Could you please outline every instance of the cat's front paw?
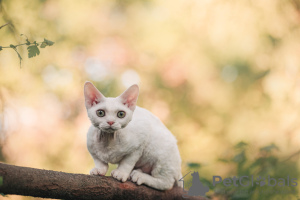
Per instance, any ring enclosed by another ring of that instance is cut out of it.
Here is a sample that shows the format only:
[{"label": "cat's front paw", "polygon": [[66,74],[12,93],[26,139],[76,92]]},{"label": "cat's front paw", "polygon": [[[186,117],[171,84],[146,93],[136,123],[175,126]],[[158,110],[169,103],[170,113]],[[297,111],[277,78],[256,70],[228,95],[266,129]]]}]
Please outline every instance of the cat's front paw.
[{"label": "cat's front paw", "polygon": [[140,185],[144,183],[145,175],[142,171],[138,169],[139,170],[133,170],[130,175],[131,181],[137,183],[135,184]]},{"label": "cat's front paw", "polygon": [[103,176],[106,174],[107,170],[107,168],[95,168],[97,167],[93,168],[94,169],[90,170],[90,175],[97,175],[100,176],[98,175]]},{"label": "cat's front paw", "polygon": [[128,179],[129,175],[129,173],[122,171],[118,169],[114,169],[116,170],[112,170],[111,175],[112,176],[116,179],[120,181],[124,182]]}]

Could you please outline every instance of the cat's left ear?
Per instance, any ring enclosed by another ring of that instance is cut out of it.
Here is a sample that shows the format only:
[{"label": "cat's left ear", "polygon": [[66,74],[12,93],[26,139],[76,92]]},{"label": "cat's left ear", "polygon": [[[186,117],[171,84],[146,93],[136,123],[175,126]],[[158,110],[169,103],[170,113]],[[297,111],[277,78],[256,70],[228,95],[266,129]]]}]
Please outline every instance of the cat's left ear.
[{"label": "cat's left ear", "polygon": [[137,101],[139,93],[139,89],[138,85],[135,84],[130,87],[117,98],[120,98],[122,102],[122,103],[132,110],[134,110],[136,106]]}]

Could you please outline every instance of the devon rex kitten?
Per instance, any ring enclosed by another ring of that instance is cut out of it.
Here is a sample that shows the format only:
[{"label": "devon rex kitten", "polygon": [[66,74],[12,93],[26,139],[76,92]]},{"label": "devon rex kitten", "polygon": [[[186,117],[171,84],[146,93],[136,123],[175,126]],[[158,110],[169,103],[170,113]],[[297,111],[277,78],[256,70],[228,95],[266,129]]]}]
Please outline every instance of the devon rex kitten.
[{"label": "devon rex kitten", "polygon": [[133,85],[127,89],[124,93],[115,98],[105,97],[101,93],[92,83],[86,82],[84,87],[85,103],[88,115],[92,123],[87,135],[87,147],[95,162],[95,167],[90,172],[91,175],[105,175],[108,169],[108,163],[118,164],[118,168],[112,171],[111,174],[117,180],[124,182],[129,179],[139,185],[144,184],[156,189],[163,190],[171,189],[174,185],[178,185],[182,187],[181,182],[177,182],[181,177],[181,160],[175,137],[171,133],[163,124],[159,119],[147,110],[136,106],[139,90],[138,85]]}]

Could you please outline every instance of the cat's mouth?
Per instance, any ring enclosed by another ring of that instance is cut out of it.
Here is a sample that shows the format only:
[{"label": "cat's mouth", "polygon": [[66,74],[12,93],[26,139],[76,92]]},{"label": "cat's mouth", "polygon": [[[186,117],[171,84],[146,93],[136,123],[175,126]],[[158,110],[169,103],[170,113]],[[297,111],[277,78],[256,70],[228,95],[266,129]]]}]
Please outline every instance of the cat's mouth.
[{"label": "cat's mouth", "polygon": [[105,132],[114,132],[118,129],[116,129],[112,127],[107,127],[103,128],[99,128]]},{"label": "cat's mouth", "polygon": [[111,132],[109,133],[117,131],[119,128],[120,127],[112,126],[106,126],[108,125],[105,126],[101,125],[103,126],[99,125],[98,127],[101,131],[106,132]]}]

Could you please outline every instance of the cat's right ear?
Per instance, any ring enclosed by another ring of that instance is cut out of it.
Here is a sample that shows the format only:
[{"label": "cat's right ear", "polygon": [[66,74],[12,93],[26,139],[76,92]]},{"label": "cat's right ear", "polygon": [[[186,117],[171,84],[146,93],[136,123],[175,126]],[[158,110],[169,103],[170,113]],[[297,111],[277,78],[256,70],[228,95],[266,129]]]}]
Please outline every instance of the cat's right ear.
[{"label": "cat's right ear", "polygon": [[105,98],[101,93],[92,83],[87,81],[84,86],[84,87],[85,105],[87,109],[91,108],[94,104],[95,105]]}]

